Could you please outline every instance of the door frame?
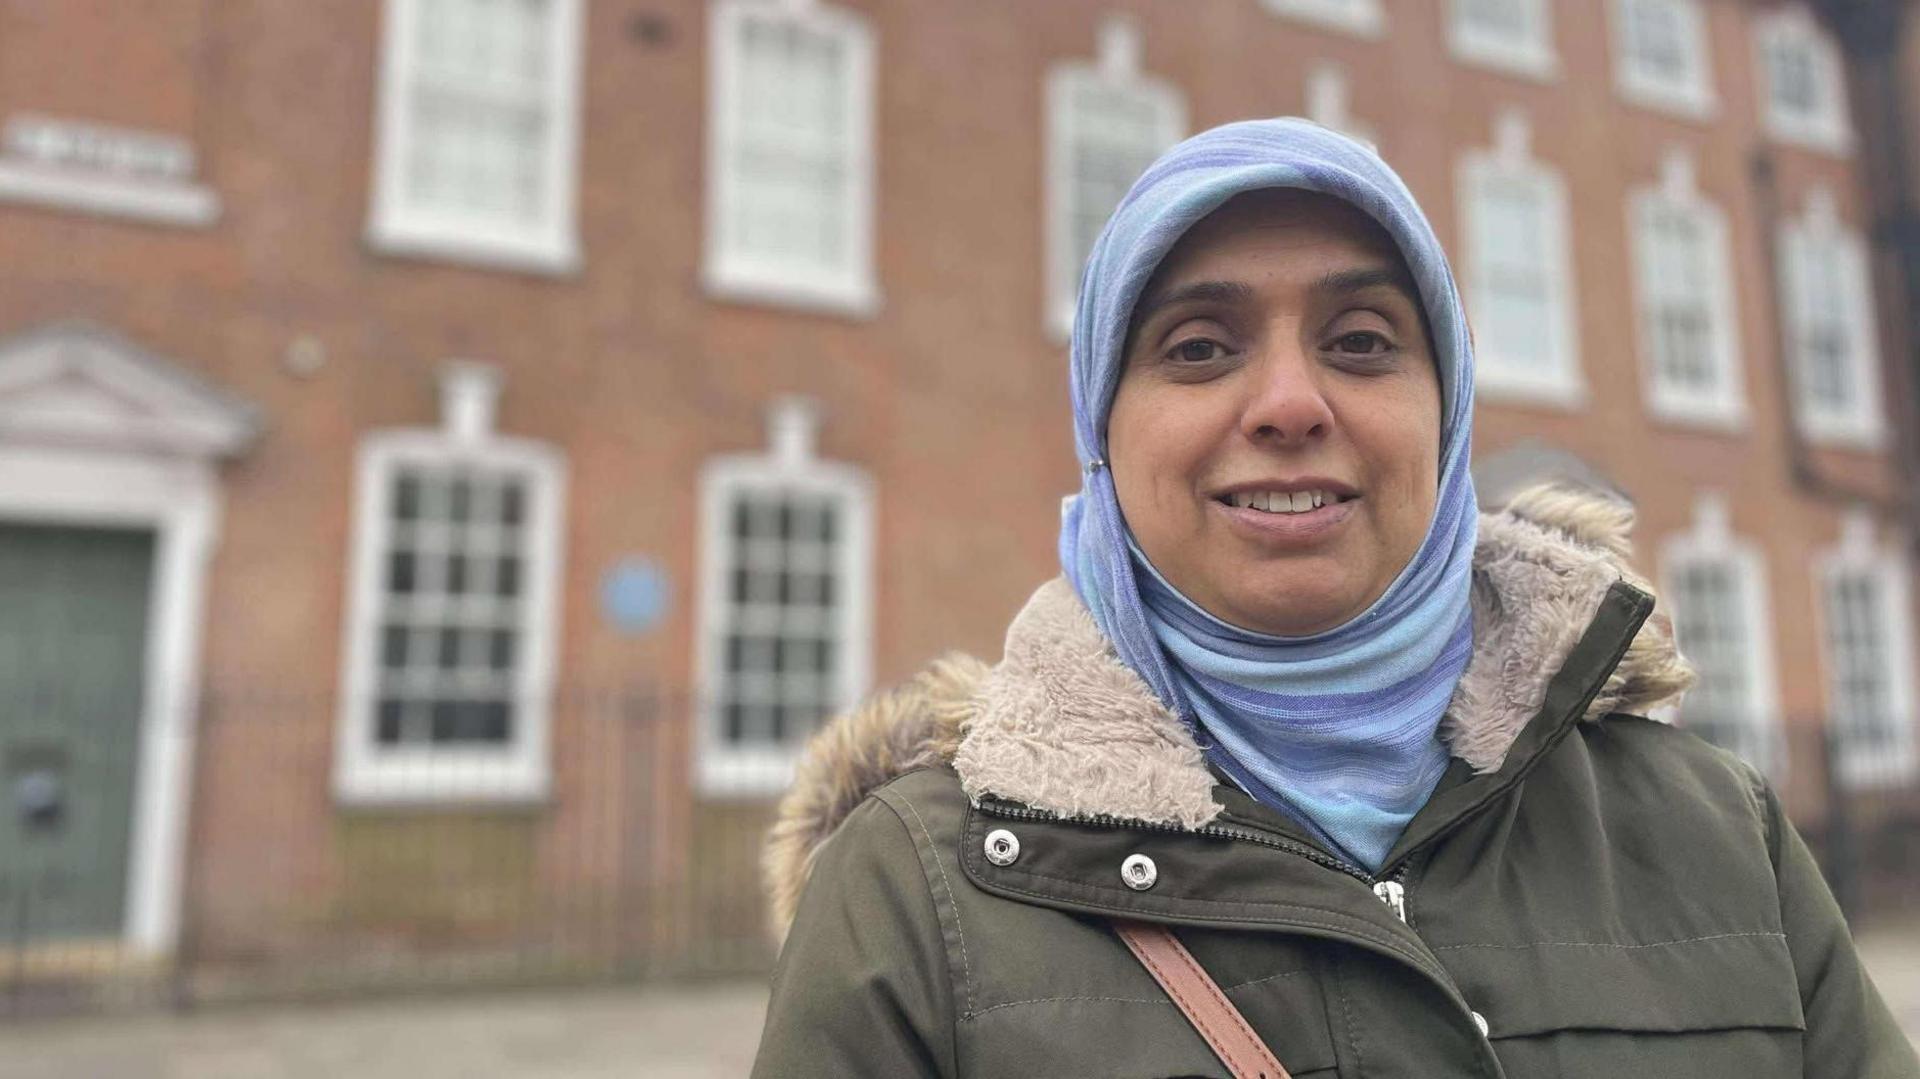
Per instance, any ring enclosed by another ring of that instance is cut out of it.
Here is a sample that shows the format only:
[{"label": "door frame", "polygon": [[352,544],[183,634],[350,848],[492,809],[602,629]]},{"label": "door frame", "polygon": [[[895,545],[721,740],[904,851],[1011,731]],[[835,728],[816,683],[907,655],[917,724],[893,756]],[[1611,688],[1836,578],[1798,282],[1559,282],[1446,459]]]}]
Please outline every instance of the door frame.
[{"label": "door frame", "polygon": [[200,655],[209,566],[218,542],[222,503],[221,462],[243,453],[260,433],[261,418],[255,406],[173,362],[95,324],[69,322],[44,325],[0,341],[0,520],[21,524],[152,529],[154,542],[144,643],[144,668],[121,945],[136,958],[163,958],[175,952],[181,926],[200,687]]},{"label": "door frame", "polygon": [[0,445],[0,523],[151,529],[154,535],[153,562],[143,646],[144,666],[122,941],[138,956],[171,954],[179,932],[199,688],[199,653],[207,571],[214,548],[221,508],[218,479],[208,461],[141,457]]}]

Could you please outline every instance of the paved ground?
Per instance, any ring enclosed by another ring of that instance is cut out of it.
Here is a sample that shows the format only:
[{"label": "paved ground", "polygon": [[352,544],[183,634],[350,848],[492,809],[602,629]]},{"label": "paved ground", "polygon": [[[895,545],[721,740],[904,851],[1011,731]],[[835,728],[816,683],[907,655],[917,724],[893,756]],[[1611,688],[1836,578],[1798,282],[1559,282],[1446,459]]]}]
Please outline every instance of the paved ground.
[{"label": "paved ground", "polygon": [[[0,1029],[0,1079],[395,1079],[631,1079],[736,1079],[747,1074],[765,1006],[764,990],[757,980],[661,988],[560,990],[463,996],[440,1000],[388,999],[366,1004],[225,1009],[187,1016],[73,1019]],[[1909,926],[1868,932],[1859,941],[1869,966],[1910,1036],[1920,1042],[1920,920]]]},{"label": "paved ground", "polygon": [[434,1079],[634,1079],[732,1079],[747,1075],[766,1005],[764,989],[758,981],[647,989],[546,990],[513,994],[475,994],[440,1000],[389,999],[367,1004],[225,1009],[181,1017],[168,1015],[41,1022],[29,1028],[0,1028],[0,1077],[7,1079]]}]

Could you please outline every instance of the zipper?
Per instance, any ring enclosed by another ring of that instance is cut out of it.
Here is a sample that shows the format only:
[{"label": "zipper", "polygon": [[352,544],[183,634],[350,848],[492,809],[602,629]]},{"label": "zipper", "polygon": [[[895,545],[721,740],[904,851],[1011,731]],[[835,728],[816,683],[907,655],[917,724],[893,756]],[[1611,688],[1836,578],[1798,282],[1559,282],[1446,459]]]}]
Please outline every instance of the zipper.
[{"label": "zipper", "polygon": [[1019,820],[1064,822],[1119,829],[1183,833],[1239,840],[1295,854],[1325,867],[1351,876],[1372,888],[1382,880],[1362,868],[1343,861],[1313,847],[1255,830],[1224,825],[1205,825],[1195,830],[1176,824],[1125,819],[1101,815],[1067,817],[1056,813],[1008,804],[991,799],[981,799],[972,803],[978,808],[995,816]]},{"label": "zipper", "polygon": [[1373,887],[1373,893],[1385,903],[1402,924],[1407,924],[1406,901],[1406,893],[1404,885],[1401,881],[1389,879],[1378,882]]}]

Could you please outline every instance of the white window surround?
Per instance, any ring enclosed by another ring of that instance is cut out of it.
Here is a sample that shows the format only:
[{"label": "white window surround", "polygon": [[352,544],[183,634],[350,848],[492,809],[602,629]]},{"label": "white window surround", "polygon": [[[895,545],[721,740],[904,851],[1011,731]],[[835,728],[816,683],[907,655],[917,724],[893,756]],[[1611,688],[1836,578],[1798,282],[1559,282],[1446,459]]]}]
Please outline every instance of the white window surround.
[{"label": "white window surround", "polygon": [[[1850,153],[1853,141],[1848,112],[1847,91],[1839,49],[1804,3],[1791,3],[1757,15],[1754,20],[1755,66],[1762,116],[1766,131],[1772,138],[1837,155]],[[1782,101],[1775,84],[1777,59],[1788,57],[1802,66],[1807,85],[1803,88],[1815,98],[1804,109]]]},{"label": "white window surround", "polygon": [[[1678,148],[1667,154],[1658,183],[1634,190],[1627,203],[1628,233],[1634,247],[1636,311],[1642,384],[1650,413],[1663,420],[1730,431],[1742,430],[1748,420],[1737,316],[1731,277],[1728,226],[1724,212],[1698,188],[1692,159]],[[1664,375],[1657,313],[1687,299],[1662,292],[1662,286],[1698,287],[1704,306],[1704,332],[1708,345],[1704,365],[1710,374],[1707,386],[1687,386]],[[1654,233],[1662,219],[1685,218],[1699,243],[1692,265],[1654,265],[1662,252]]]},{"label": "white window surround", "polygon": [[[1613,32],[1615,87],[1624,99],[1635,104],[1688,118],[1706,120],[1716,111],[1712,64],[1704,11],[1699,0],[1612,0],[1610,13]],[[1637,49],[1636,27],[1668,41],[1680,60],[1680,71],[1664,71]]]},{"label": "white window surround", "polygon": [[[1099,95],[1152,115],[1152,139],[1121,149],[1141,159],[1142,167],[1185,135],[1187,121],[1184,98],[1170,82],[1144,74],[1140,66],[1141,40],[1137,23],[1129,18],[1111,15],[1100,24],[1095,62],[1065,61],[1052,65],[1047,76],[1047,121],[1045,130],[1046,250],[1047,263],[1045,307],[1048,330],[1064,341],[1071,333],[1080,281],[1091,243],[1075,226],[1083,215],[1076,190],[1084,185],[1074,170],[1080,139],[1076,101],[1087,95]],[[1098,214],[1103,220],[1113,207],[1103,207]],[[1107,149],[1114,149],[1110,136]]]},{"label": "white window surround", "polygon": [[[1663,597],[1675,603],[1673,616],[1677,644],[1683,656],[1688,654],[1688,643],[1682,628],[1688,616],[1677,608],[1685,601],[1678,583],[1683,572],[1694,567],[1725,569],[1733,579],[1737,611],[1730,625],[1744,632],[1746,639],[1733,647],[1743,661],[1744,676],[1738,688],[1742,715],[1730,721],[1750,727],[1752,763],[1776,783],[1783,781],[1788,765],[1773,674],[1776,670],[1764,558],[1756,545],[1732,532],[1724,496],[1716,490],[1698,491],[1691,529],[1671,536],[1661,546],[1659,559]],[[1683,728],[1688,720],[1688,700],[1683,698],[1677,714]]]},{"label": "white window surround", "polygon": [[250,406],[109,332],[85,325],[55,325],[0,342],[0,519],[30,523],[153,529],[155,540],[127,882],[123,942],[136,957],[161,957],[174,950],[180,931],[200,696],[201,643],[207,577],[220,541],[222,508],[221,460],[241,455],[258,434],[259,416]]},{"label": "white window surround", "polygon": [[1386,26],[1380,0],[1262,0],[1263,5],[1275,14],[1366,38],[1377,38],[1384,34]]},{"label": "white window surround", "polygon": [[[522,222],[454,207],[434,208],[417,205],[409,198],[407,167],[419,123],[412,97],[422,68],[412,43],[427,0],[384,0],[381,63],[376,109],[376,147],[366,242],[375,250],[393,255],[418,256],[533,273],[571,274],[581,266],[577,212],[583,0],[547,0],[551,19],[542,66],[544,85],[540,87],[542,125],[540,193],[532,220]],[[476,97],[498,92],[495,86],[474,90]]]},{"label": "white window surround", "polygon": [[[872,34],[863,15],[814,0],[717,0],[710,6],[708,62],[708,107],[702,283],[708,293],[718,298],[863,318],[876,316],[883,301],[875,270],[875,52]],[[808,35],[832,42],[844,57],[842,110],[835,122],[842,127],[846,154],[837,167],[844,175],[838,210],[844,256],[839,265],[825,266],[808,260],[783,257],[731,240],[746,201],[745,186],[732,163],[747,127],[743,113],[748,104],[742,42],[746,28],[754,21],[782,23]]]},{"label": "white window surround", "polygon": [[[1859,233],[1841,221],[1831,190],[1818,186],[1809,191],[1803,215],[1779,223],[1779,292],[1787,333],[1794,413],[1803,434],[1812,441],[1844,448],[1871,450],[1883,445],[1887,432],[1883,406],[1879,336],[1866,243]],[[1817,403],[1810,392],[1816,374],[1808,346],[1813,341],[1839,346],[1837,377],[1852,390],[1850,401],[1837,405]]]},{"label": "white window surround", "polygon": [[207,227],[217,222],[221,211],[220,197],[210,188],[194,180],[195,157],[191,144],[177,136],[30,114],[10,116],[0,143],[0,200],[177,227]]},{"label": "white window surround", "polygon": [[1840,541],[1817,557],[1814,564],[1815,606],[1819,622],[1827,689],[1827,717],[1829,724],[1843,722],[1843,691],[1838,682],[1842,659],[1834,654],[1833,587],[1849,578],[1870,580],[1879,600],[1876,625],[1867,628],[1881,639],[1885,661],[1881,676],[1885,681],[1889,726],[1885,732],[1888,744],[1851,749],[1843,737],[1836,739],[1834,767],[1842,781],[1853,786],[1890,785],[1910,780],[1916,772],[1914,663],[1911,590],[1906,561],[1900,544],[1879,545],[1874,540],[1874,522],[1865,512],[1855,509],[1843,516]]},{"label": "white window surround", "polygon": [[[1450,51],[1458,61],[1538,81],[1548,81],[1558,77],[1560,65],[1553,41],[1552,3],[1547,0],[1448,0],[1446,37]],[[1519,23],[1518,33],[1509,33],[1477,13],[1499,9],[1512,15]]]},{"label": "white window surround", "polygon": [[833,571],[844,587],[835,608],[838,661],[829,694],[831,711],[849,707],[867,691],[871,677],[874,490],[869,474],[853,465],[816,458],[814,444],[818,413],[811,400],[784,397],[769,409],[769,449],[760,453],[717,456],[706,463],[701,474],[700,593],[695,658],[698,693],[693,763],[697,789],[706,796],[750,798],[774,795],[790,784],[806,731],[781,744],[743,745],[729,741],[723,732],[722,685],[726,675],[726,640],[734,628],[730,615],[729,578],[734,568],[731,526],[737,500],[759,494],[813,496],[836,505],[842,522]]},{"label": "white window surround", "polygon": [[[354,535],[342,645],[342,690],[337,720],[334,789],[336,798],[346,804],[525,803],[546,799],[550,785],[549,721],[557,650],[557,618],[567,468],[562,453],[546,443],[494,434],[491,421],[500,378],[495,368],[453,361],[442,367],[442,427],[435,429],[395,429],[370,432],[360,442],[356,472]],[[393,527],[388,505],[394,478],[401,469],[450,470],[466,467],[512,472],[524,481],[522,572],[519,594],[509,736],[500,743],[380,743],[376,733],[381,631],[387,593],[384,585]]]},{"label": "white window surround", "polygon": [[[1576,410],[1585,403],[1586,389],[1579,358],[1578,323],[1565,183],[1557,171],[1530,156],[1528,121],[1515,109],[1496,118],[1494,148],[1465,153],[1458,168],[1458,188],[1466,298],[1476,333],[1476,391],[1487,398]],[[1502,187],[1523,192],[1539,204],[1540,281],[1544,294],[1547,341],[1537,351],[1519,352],[1513,343],[1498,341],[1490,316],[1491,268],[1483,237],[1495,224],[1487,215],[1487,192]]]}]

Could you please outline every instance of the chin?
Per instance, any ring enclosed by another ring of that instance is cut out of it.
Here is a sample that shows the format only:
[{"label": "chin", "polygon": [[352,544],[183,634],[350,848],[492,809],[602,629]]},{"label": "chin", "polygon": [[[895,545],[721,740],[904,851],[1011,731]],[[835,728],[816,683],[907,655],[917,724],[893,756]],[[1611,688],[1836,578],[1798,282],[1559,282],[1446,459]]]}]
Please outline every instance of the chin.
[{"label": "chin", "polygon": [[[1359,612],[1337,598],[1329,596],[1315,596],[1301,599],[1296,591],[1294,600],[1285,604],[1261,603],[1236,608],[1236,616],[1226,619],[1246,629],[1275,636],[1292,637],[1309,636],[1337,628]],[[1287,594],[1286,590],[1275,590],[1280,594]]]}]

